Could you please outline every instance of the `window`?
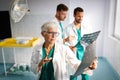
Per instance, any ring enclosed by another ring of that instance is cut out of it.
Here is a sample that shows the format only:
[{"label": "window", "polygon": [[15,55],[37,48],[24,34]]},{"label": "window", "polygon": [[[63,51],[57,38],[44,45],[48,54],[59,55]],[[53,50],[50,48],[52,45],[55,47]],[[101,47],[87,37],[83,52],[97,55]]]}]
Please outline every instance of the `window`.
[{"label": "window", "polygon": [[120,40],[120,0],[117,0],[116,6],[116,10],[115,23],[114,36],[118,39]]}]

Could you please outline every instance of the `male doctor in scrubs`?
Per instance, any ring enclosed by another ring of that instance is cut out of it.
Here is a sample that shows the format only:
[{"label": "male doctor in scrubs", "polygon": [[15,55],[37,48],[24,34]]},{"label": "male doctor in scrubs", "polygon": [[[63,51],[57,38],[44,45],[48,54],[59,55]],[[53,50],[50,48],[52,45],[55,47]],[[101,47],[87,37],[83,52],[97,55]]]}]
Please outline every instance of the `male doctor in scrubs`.
[{"label": "male doctor in scrubs", "polygon": [[[91,27],[86,25],[82,22],[84,13],[84,10],[82,8],[78,7],[74,9],[74,22],[66,27],[64,31],[64,38],[66,38],[70,36],[73,36],[71,38],[66,40],[65,44],[68,45],[75,54],[78,60],[79,59],[81,62],[84,54],[85,48],[85,46],[80,43],[81,37],[85,34],[91,33],[92,31]],[[93,74],[92,73],[92,70],[90,70],[83,72],[84,73],[80,76],[82,76],[82,80],[89,80],[89,75]],[[70,80],[77,80],[77,77],[74,77],[70,76]],[[94,62],[95,65],[98,65],[96,64],[98,63]]]},{"label": "male doctor in scrubs", "polygon": [[68,7],[64,4],[60,3],[62,4],[59,4],[57,5],[55,17],[52,21],[56,23],[58,27],[58,32],[60,33],[59,36],[58,36],[56,41],[60,43],[62,43],[66,41],[70,36],[65,39],[63,39],[64,37],[63,31],[64,29],[62,22],[65,20],[68,12]]},{"label": "male doctor in scrubs", "polygon": [[[68,76],[67,78],[66,64],[68,63],[70,67],[74,69],[75,70],[77,70],[78,67],[81,63],[81,61],[77,59],[72,50],[67,46],[63,44],[60,44],[57,42],[56,41],[57,36],[59,35],[58,30],[58,25],[57,27],[56,23],[52,22],[46,22],[46,23],[42,25],[41,29],[41,33],[44,38],[45,41],[41,44],[39,44],[34,47],[31,59],[31,69],[34,73],[39,75],[38,80],[69,80]],[[94,67],[93,65],[92,67]]]}]

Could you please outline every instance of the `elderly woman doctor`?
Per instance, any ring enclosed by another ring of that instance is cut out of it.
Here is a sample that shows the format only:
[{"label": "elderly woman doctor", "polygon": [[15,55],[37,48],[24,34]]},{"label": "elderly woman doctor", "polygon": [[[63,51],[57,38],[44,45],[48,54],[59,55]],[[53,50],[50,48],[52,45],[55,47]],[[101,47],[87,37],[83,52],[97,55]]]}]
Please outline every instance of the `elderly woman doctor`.
[{"label": "elderly woman doctor", "polygon": [[70,49],[70,48],[62,44],[58,44],[58,43],[54,41],[56,41],[56,37],[60,34],[56,31],[58,31],[58,29],[57,25],[53,22],[48,22],[44,24],[43,25],[41,28],[42,32],[41,30],[42,37],[43,36],[45,41],[43,41],[45,42],[39,45],[36,45],[33,51],[33,53],[31,59],[31,69],[34,73],[38,73],[39,75],[38,80],[69,80],[68,76],[67,78],[66,63],[68,63],[70,67],[76,70],[77,70],[78,66],[80,65],[81,61],[78,60],[74,54]]}]

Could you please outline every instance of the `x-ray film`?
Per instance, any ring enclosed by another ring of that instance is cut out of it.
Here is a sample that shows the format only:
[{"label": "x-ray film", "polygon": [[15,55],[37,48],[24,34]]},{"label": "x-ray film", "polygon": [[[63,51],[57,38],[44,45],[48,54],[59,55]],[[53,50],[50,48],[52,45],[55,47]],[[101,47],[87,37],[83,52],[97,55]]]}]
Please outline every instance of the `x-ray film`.
[{"label": "x-ray film", "polygon": [[81,37],[81,41],[86,42],[84,43],[90,44],[96,40],[98,36],[101,31],[97,31],[89,34],[84,34],[82,38]]},{"label": "x-ray film", "polygon": [[96,55],[96,53],[95,44],[91,42],[94,42],[97,38],[99,34],[101,31],[96,31],[96,32],[88,34],[86,34],[82,37],[81,41],[82,41],[88,44],[88,46],[86,47],[84,55],[81,63],[77,70],[73,76],[77,76],[83,73],[85,69],[89,67],[95,59]]},{"label": "x-ray film", "polygon": [[91,44],[87,46],[85,52],[81,63],[77,70],[73,76],[77,76],[83,73],[85,68],[89,67],[91,65],[95,58],[96,57],[95,46],[94,44]]}]

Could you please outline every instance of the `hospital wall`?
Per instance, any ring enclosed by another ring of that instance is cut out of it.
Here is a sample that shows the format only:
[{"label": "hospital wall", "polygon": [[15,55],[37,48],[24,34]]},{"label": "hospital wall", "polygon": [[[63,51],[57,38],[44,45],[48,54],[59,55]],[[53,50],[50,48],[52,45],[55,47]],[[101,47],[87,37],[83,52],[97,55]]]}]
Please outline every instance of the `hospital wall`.
[{"label": "hospital wall", "polygon": [[[40,26],[45,22],[50,20],[54,18],[56,8],[57,4],[62,3],[66,4],[69,8],[68,16],[67,17],[63,23],[64,27],[66,27],[69,23],[73,22],[73,11],[75,7],[79,7],[78,6],[83,8],[85,12],[84,19],[88,24],[90,24],[93,29],[93,31],[101,30],[100,36],[98,37],[97,41],[96,52],[99,57],[106,57],[119,74],[120,74],[119,64],[118,61],[120,61],[119,56],[120,58],[120,42],[115,40],[109,36],[111,35],[107,34],[109,33],[110,23],[111,23],[109,19],[110,19],[110,16],[114,16],[109,12],[111,11],[111,7],[114,2],[114,0],[50,0],[52,1],[46,0],[28,0],[28,4],[30,9],[30,13],[26,14],[22,20],[20,22],[16,23],[15,23],[11,20],[12,37],[40,37],[41,39],[40,30]],[[0,11],[7,10],[9,10],[10,2],[12,0],[0,0]],[[13,62],[14,60],[14,55],[10,53],[12,53],[12,49],[7,49],[6,52],[6,59],[8,59],[7,62]],[[31,47],[29,51],[28,48],[26,53],[24,50],[27,50],[25,49],[17,49],[17,50],[16,54],[21,56],[23,50],[24,55],[24,54],[31,55],[32,48]],[[29,61],[23,58],[25,57],[17,57],[18,61],[18,62],[23,59],[27,61]],[[1,47],[0,49],[0,62],[4,61],[2,60]],[[116,63],[113,62],[116,61]],[[8,58],[9,56],[9,60]]]},{"label": "hospital wall", "polygon": [[[40,32],[40,26],[45,22],[50,20],[54,18],[55,13],[57,4],[62,3],[66,4],[69,8],[68,16],[67,17],[63,23],[64,27],[66,27],[69,23],[73,21],[73,12],[74,8],[79,6],[83,8],[85,12],[84,19],[87,23],[91,25],[90,27],[92,27],[94,31],[99,30],[101,30],[101,33],[97,40],[97,47],[96,51],[98,56],[102,56],[103,54],[103,49],[101,39],[102,41],[102,37],[104,30],[104,26],[105,22],[104,24],[105,8],[106,0],[54,0],[50,1],[46,0],[28,0],[28,5],[30,9],[30,13],[26,14],[23,19],[19,22],[18,23],[14,23],[11,19],[12,36],[15,37],[41,37]],[[5,8],[3,9],[9,9],[9,6]],[[1,0],[5,3],[4,4],[7,2],[3,0]],[[6,4],[8,5],[10,4]],[[10,3],[10,0],[9,1]]]},{"label": "hospital wall", "polygon": [[[115,10],[116,12],[116,7],[115,9],[116,5],[116,1],[117,3],[119,1],[120,4],[120,1],[119,0],[110,0],[111,1],[107,0],[107,5],[106,3],[107,7],[106,9],[105,24],[104,33],[103,48],[103,56],[107,59],[117,72],[117,74],[118,72],[120,76],[120,61],[119,63],[120,59],[120,40],[119,40],[115,37],[114,36],[114,30],[116,26],[115,25],[117,24],[114,23],[116,20],[115,16],[120,16],[118,15],[116,15]],[[120,8],[119,11],[120,13]],[[119,20],[120,22],[120,17]]]}]

